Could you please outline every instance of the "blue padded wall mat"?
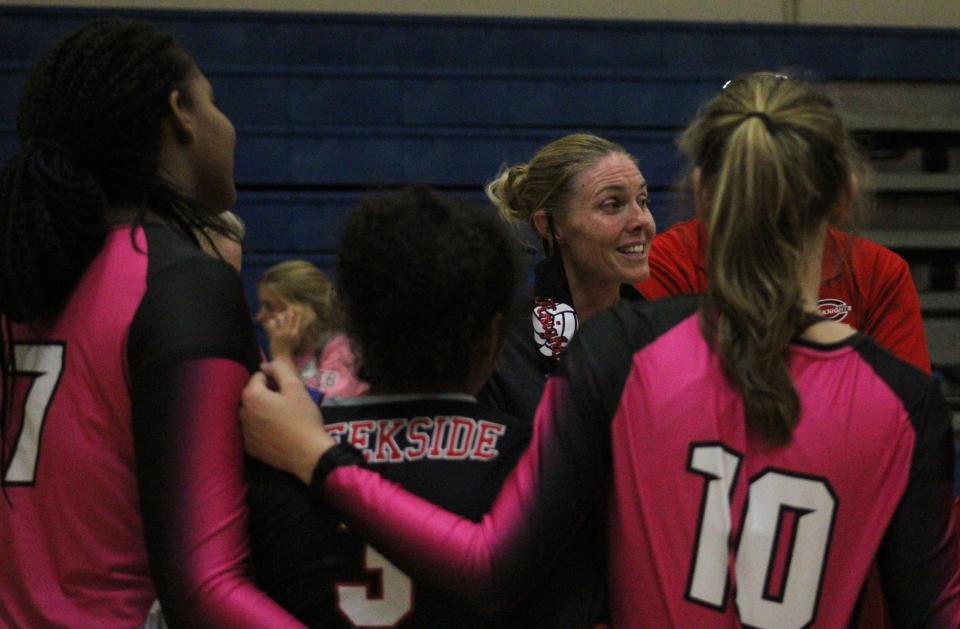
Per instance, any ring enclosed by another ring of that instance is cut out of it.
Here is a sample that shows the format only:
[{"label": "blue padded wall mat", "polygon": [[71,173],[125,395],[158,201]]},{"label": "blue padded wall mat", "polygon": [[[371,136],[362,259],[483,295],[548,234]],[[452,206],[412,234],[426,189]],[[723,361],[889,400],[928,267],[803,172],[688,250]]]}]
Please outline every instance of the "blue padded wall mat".
[{"label": "blue padded wall mat", "polygon": [[344,217],[364,192],[420,182],[482,202],[482,187],[504,163],[524,162],[542,145],[571,131],[592,131],[621,143],[636,156],[652,190],[654,212],[661,228],[691,214],[687,205],[670,190],[682,173],[683,161],[673,143],[678,132],[725,80],[745,71],[788,68],[814,80],[960,81],[960,30],[935,29],[784,26],[777,25],[494,18],[422,17],[291,13],[0,7],[0,160],[15,152],[15,105],[28,70],[50,42],[92,17],[117,14],[148,19],[176,36],[212,80],[220,107],[232,118],[238,133],[236,172],[239,195],[237,211],[249,224],[246,279],[249,286],[266,265],[290,257],[306,257],[331,270]]}]

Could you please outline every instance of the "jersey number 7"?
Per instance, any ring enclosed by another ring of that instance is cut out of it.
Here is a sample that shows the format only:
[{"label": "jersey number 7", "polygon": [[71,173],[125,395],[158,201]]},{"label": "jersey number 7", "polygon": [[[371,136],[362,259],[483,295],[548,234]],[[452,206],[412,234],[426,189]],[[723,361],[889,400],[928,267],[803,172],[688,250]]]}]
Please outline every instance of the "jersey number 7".
[{"label": "jersey number 7", "polygon": [[[758,627],[803,627],[812,622],[815,617],[834,522],[837,500],[827,480],[768,468],[749,480],[745,512],[741,515],[740,538],[735,550],[736,604],[740,619],[746,625]],[[705,478],[696,539],[693,550],[686,592],[686,600],[721,611],[725,608],[728,590],[732,519],[730,506],[742,455],[718,443],[695,443],[690,446],[687,470]]]},{"label": "jersey number 7", "polygon": [[44,422],[63,370],[65,345],[61,343],[18,343],[13,346],[15,359],[14,390],[18,392],[17,378],[30,378],[23,405],[22,414],[18,418],[16,402],[20,396],[14,395],[13,417],[8,417],[7,429],[16,429],[12,453],[3,474],[3,484],[8,485],[30,485],[35,482],[39,451]]}]

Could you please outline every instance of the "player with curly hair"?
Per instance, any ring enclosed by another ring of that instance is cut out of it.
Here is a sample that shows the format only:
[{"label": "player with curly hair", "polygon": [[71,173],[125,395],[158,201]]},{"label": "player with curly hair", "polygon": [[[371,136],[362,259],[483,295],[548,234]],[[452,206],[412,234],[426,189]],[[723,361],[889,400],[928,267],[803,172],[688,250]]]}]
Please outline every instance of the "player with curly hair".
[{"label": "player with curly hair", "polygon": [[[359,397],[328,400],[323,407],[327,430],[357,447],[368,464],[415,493],[473,520],[485,512],[531,436],[525,422],[477,402],[473,395],[489,375],[501,344],[504,320],[517,279],[517,265],[509,232],[493,212],[442,197],[423,187],[367,200],[349,217],[342,240],[337,271],[346,319],[346,332],[358,353],[361,374],[370,384],[369,392]],[[251,477],[252,538],[258,583],[309,626],[487,627],[492,622],[402,573],[354,532],[341,526],[334,515],[313,505],[309,492],[293,476],[261,465]]]}]

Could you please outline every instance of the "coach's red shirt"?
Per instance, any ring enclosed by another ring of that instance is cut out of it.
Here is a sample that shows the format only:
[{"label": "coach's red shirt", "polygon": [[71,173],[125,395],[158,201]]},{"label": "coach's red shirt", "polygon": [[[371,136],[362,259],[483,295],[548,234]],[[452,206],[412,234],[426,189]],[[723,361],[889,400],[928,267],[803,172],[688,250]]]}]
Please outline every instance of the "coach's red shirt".
[{"label": "coach's red shirt", "polygon": [[[879,345],[927,373],[931,371],[918,297],[907,263],[895,253],[880,245],[834,228],[829,228],[824,246],[823,272],[819,303],[821,315],[848,324],[875,340]],[[655,238],[649,255],[650,279],[636,286],[648,300],[674,295],[703,293],[706,288],[704,264],[707,247],[707,237],[705,227],[700,219],[694,218],[675,225]]]}]

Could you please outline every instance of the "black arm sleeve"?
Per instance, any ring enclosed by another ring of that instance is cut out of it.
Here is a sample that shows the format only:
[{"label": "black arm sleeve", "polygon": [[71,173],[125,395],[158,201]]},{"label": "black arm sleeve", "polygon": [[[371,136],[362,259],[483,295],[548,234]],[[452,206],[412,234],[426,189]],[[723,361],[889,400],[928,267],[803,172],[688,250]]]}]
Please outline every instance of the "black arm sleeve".
[{"label": "black arm sleeve", "polygon": [[953,474],[953,441],[949,411],[935,382],[931,380],[924,396],[915,401],[910,410],[911,420],[917,433],[908,484],[881,544],[878,559],[884,590],[891,614],[898,626],[920,626],[957,627],[960,622],[960,584],[958,580],[958,556],[957,533],[952,512]]},{"label": "black arm sleeve", "polygon": [[184,256],[164,266],[164,239],[151,242],[147,292],[130,329],[127,349],[132,405],[132,424],[143,525],[153,578],[166,620],[173,626],[250,627],[300,626],[253,585],[247,576],[247,514],[241,438],[236,414],[240,393],[259,357],[239,277],[226,265],[200,254]]}]

